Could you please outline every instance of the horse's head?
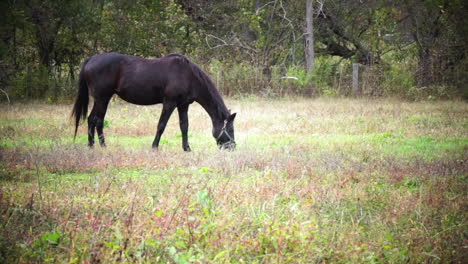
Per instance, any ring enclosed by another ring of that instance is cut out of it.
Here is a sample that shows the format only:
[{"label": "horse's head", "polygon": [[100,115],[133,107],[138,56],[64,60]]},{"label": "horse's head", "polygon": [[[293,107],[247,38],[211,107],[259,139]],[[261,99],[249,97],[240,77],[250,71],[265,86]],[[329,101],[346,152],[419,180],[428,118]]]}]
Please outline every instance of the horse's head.
[{"label": "horse's head", "polygon": [[233,125],[236,114],[236,113],[229,115],[227,119],[226,119],[221,122],[217,122],[214,127],[213,130],[213,135],[215,138],[220,149],[223,149],[234,150],[236,146],[236,144],[234,136],[234,127]]}]

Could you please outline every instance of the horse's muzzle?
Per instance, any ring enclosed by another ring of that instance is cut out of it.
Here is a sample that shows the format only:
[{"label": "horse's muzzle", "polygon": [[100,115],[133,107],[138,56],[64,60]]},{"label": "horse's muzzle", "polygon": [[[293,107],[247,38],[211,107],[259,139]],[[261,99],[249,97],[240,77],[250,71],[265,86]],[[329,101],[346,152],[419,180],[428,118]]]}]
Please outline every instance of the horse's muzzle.
[{"label": "horse's muzzle", "polygon": [[227,150],[231,151],[235,150],[236,146],[236,142],[234,141],[230,141],[223,143],[219,143],[218,145],[221,150]]}]

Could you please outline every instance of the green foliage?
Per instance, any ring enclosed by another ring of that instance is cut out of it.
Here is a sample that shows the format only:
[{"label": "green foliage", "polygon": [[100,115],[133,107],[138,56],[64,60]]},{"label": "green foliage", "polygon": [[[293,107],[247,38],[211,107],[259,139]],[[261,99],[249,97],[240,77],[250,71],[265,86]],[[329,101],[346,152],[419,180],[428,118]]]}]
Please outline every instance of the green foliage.
[{"label": "green foliage", "polygon": [[32,246],[36,248],[36,250],[42,250],[47,249],[50,247],[55,247],[59,245],[59,242],[62,236],[60,233],[55,233],[57,232],[53,233],[47,233],[43,234],[40,238],[33,243]]},{"label": "green foliage", "polygon": [[[33,0],[29,1],[3,1],[0,7],[4,12],[0,25],[0,87],[14,99],[39,99],[55,102],[61,99],[69,99],[76,89],[76,78],[83,60],[96,53],[112,51],[152,58],[175,52],[186,54],[197,64],[207,65],[221,91],[231,96],[257,95],[271,97],[290,95],[351,96],[351,65],[357,61],[369,70],[362,76],[361,87],[363,96],[397,96],[413,100],[443,99],[466,96],[467,35],[465,9],[461,1],[434,1],[424,2],[413,0],[408,4],[404,1],[345,1],[326,1],[314,11],[315,68],[311,74],[304,71],[304,43],[305,3],[301,1],[286,1],[242,0],[217,2],[176,0],[98,1]],[[298,80],[282,79],[286,76],[295,76]]]},{"label": "green foliage", "polygon": [[405,95],[402,97],[414,100],[428,100],[430,101],[444,99],[452,99],[460,97],[460,93],[456,87],[447,85],[434,85],[427,87],[417,87],[413,86],[406,90],[405,91]]},{"label": "green foliage", "polygon": [[16,89],[10,91],[12,97],[32,99],[35,98],[44,98],[49,89],[51,85],[51,80],[45,66],[40,65],[36,68],[28,67],[25,71],[17,73],[17,74],[14,80],[14,85]]},{"label": "green foliage", "polygon": [[131,4],[125,1],[121,2],[107,2],[102,11],[102,28],[100,33],[102,36],[102,45],[111,50],[123,53],[143,56],[148,57],[156,57],[176,51],[186,53],[191,53],[192,45],[198,41],[196,37],[190,35],[190,28],[192,23],[176,1],[171,0],[167,3],[157,0],[151,1],[137,1]]},{"label": "green foliage", "polygon": [[385,77],[384,78],[384,83],[382,84],[384,88],[388,94],[403,94],[411,89],[415,85],[414,76],[407,66],[403,64],[391,64],[388,68],[384,73]]},{"label": "green foliage", "polygon": [[306,70],[301,67],[296,66],[292,66],[288,68],[287,76],[285,77],[292,77],[295,79],[286,79],[287,81],[286,82],[293,85],[297,86],[300,89],[304,89],[308,86],[312,84],[313,75],[312,73],[308,73]]}]

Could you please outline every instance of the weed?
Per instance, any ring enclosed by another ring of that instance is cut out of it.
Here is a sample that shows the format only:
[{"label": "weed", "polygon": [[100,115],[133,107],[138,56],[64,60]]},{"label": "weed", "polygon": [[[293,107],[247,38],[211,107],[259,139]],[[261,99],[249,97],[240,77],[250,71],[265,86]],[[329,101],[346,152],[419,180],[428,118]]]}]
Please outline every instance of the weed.
[{"label": "weed", "polygon": [[235,123],[237,148],[234,152],[219,151],[211,134],[211,123],[201,107],[194,105],[189,112],[191,153],[183,153],[177,117],[169,121],[159,152],[151,149],[160,106],[142,107],[113,101],[106,119],[107,148],[87,149],[86,144],[86,126],[80,126],[77,140],[72,142],[73,126],[68,119],[69,106],[32,104],[0,106],[0,262],[46,262],[243,263],[310,263],[321,262],[344,263],[382,263],[461,262],[465,259],[468,156],[466,102],[405,102],[392,100],[306,99],[277,99],[243,98],[229,101],[241,118]]}]

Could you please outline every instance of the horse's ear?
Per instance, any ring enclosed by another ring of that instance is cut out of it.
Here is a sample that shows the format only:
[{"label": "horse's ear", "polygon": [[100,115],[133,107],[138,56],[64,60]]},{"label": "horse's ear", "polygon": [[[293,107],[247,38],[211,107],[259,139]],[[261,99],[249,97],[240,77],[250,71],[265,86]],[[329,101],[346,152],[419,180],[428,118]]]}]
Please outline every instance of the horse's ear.
[{"label": "horse's ear", "polygon": [[232,122],[236,116],[236,113],[234,113],[230,115],[227,119],[228,122]]}]

